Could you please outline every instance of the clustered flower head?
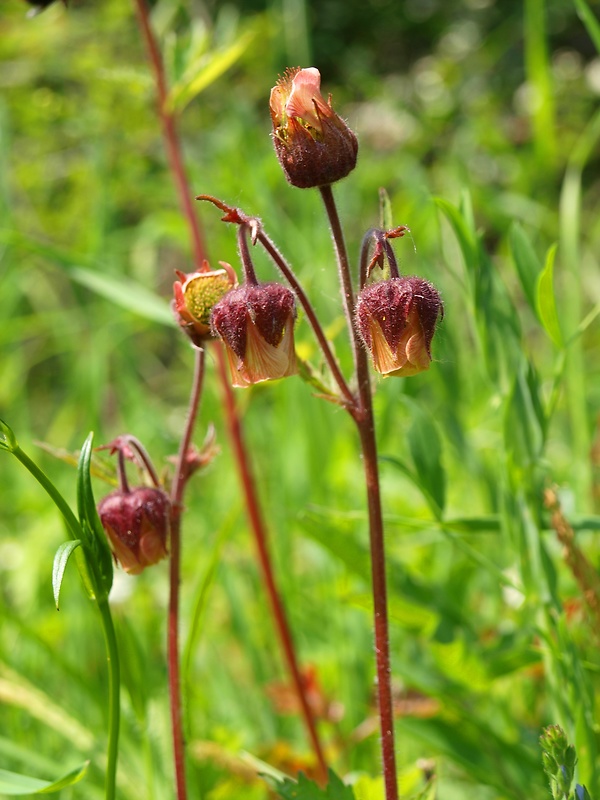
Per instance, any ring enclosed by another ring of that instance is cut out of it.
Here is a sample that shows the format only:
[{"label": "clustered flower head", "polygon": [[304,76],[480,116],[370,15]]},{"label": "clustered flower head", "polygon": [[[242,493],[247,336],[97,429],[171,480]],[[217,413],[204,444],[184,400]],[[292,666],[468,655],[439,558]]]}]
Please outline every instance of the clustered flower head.
[{"label": "clustered flower head", "polygon": [[316,68],[288,69],[271,92],[270,108],[273,125],[273,140],[276,153],[288,181],[298,188],[308,188],[329,185],[349,174],[356,165],[358,146],[357,138],[342,118],[332,110],[331,96],[326,103],[320,92],[320,73]]},{"label": "clustered flower head", "polygon": [[127,573],[138,574],[144,569],[160,561],[168,555],[167,542],[169,527],[170,503],[168,496],[162,489],[154,487],[138,487],[131,490],[118,489],[105,497],[98,503],[98,514],[109,539],[115,558]]},{"label": "clustered flower head", "polygon": [[295,317],[295,302],[293,293],[283,285],[276,283],[251,284],[247,283],[225,295],[214,307],[212,313],[212,326],[214,334],[222,339],[225,346],[234,386],[243,387],[263,381],[277,379],[296,374],[297,370],[294,345],[293,329]]},{"label": "clustered flower head", "polygon": [[174,298],[172,306],[177,322],[194,344],[201,346],[208,339],[212,338],[210,319],[213,306],[228,292],[237,285],[237,279],[234,271],[230,265],[225,262],[220,262],[221,269],[211,270],[208,262],[204,260],[203,269],[189,274],[176,271],[179,280],[173,284]]},{"label": "clustered flower head", "polygon": [[443,305],[439,294],[432,284],[418,277],[395,277],[370,284],[364,288],[357,299],[356,312],[356,324],[363,340],[371,355],[374,368],[383,375],[407,377],[429,369],[431,358],[431,343],[438,321],[443,315]]}]

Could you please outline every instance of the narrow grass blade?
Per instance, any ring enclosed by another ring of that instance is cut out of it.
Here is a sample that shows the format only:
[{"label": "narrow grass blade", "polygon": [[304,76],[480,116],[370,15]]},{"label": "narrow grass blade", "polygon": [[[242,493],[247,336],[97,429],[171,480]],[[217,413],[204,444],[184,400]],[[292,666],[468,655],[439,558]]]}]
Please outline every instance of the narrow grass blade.
[{"label": "narrow grass blade", "polygon": [[573,0],[578,14],[584,25],[598,52],[600,53],[600,23],[593,13],[585,0]]},{"label": "narrow grass blade", "polygon": [[61,778],[55,781],[47,781],[3,770],[0,770],[0,793],[12,796],[21,795],[54,793],[74,784],[81,780],[86,773],[89,762],[86,762],[65,775]]},{"label": "narrow grass blade", "polygon": [[127,279],[102,274],[96,271],[81,267],[75,267],[68,270],[70,275],[75,281],[108,300],[121,307],[148,319],[166,325],[175,325],[173,316],[166,302],[143,286]]},{"label": "narrow grass blade", "polygon": [[553,269],[557,246],[555,243],[547,252],[544,268],[539,275],[536,288],[536,298],[535,303],[539,318],[548,334],[558,349],[562,346],[563,340],[557,312],[554,290],[554,286]]}]

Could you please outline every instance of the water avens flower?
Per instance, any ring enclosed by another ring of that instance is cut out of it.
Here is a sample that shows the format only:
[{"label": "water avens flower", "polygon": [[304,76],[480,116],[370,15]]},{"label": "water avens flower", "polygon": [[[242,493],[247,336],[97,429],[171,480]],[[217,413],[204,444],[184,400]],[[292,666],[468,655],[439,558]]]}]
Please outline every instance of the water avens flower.
[{"label": "water avens flower", "polygon": [[371,355],[374,368],[385,376],[411,376],[428,369],[431,361],[431,343],[438,319],[443,315],[443,305],[439,294],[433,285],[419,277],[398,277],[368,285],[359,294],[356,307],[356,324],[363,340]]},{"label": "water avens flower", "polygon": [[172,306],[177,322],[195,345],[200,346],[207,340],[213,338],[210,323],[210,318],[213,306],[228,292],[237,285],[237,279],[233,268],[225,262],[220,262],[221,269],[211,270],[208,262],[204,261],[202,270],[187,274],[176,270],[179,280],[173,284],[174,296]]},{"label": "water avens flower", "polygon": [[151,487],[139,487],[131,490],[116,490],[102,499],[98,504],[98,513],[109,540],[114,555],[125,571],[131,574],[139,574],[143,569],[160,561],[168,555],[166,546],[169,528],[170,502],[168,496],[162,489]]},{"label": "water avens flower", "polygon": [[278,283],[246,284],[231,291],[213,307],[212,326],[214,334],[222,339],[225,346],[234,386],[245,387],[258,382],[277,379],[295,374],[297,369],[294,345],[293,327],[295,318],[295,301],[293,293],[286,287]]},{"label": "water avens flower", "polygon": [[297,188],[308,188],[329,185],[348,175],[356,165],[358,146],[357,138],[344,120],[332,109],[330,97],[325,101],[320,92],[320,72],[313,67],[304,69],[296,68],[287,70],[272,90],[270,98],[270,109],[273,126],[273,140],[276,153],[288,181]]}]

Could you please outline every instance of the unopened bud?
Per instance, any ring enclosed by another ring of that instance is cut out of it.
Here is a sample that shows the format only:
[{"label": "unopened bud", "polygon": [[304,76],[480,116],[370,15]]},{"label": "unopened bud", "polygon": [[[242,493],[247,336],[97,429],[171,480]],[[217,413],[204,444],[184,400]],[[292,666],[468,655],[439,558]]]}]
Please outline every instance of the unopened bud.
[{"label": "unopened bud", "polygon": [[257,284],[246,284],[230,292],[214,306],[212,316],[213,332],[224,341],[234,386],[245,387],[258,382],[290,376],[297,372],[294,344],[293,328],[295,316],[295,302],[293,293],[283,285],[275,283]]},{"label": "unopened bud", "polygon": [[358,146],[357,138],[345,121],[334,112],[331,106],[331,97],[326,103],[320,92],[320,72],[313,68],[287,70],[272,90],[270,98],[270,109],[273,126],[273,139],[276,153],[288,181],[298,188],[308,188],[329,185],[346,176],[356,165]]},{"label": "unopened bud", "polygon": [[146,567],[154,564],[166,557],[168,553],[166,545],[169,528],[170,502],[166,493],[159,488],[139,487],[129,491],[117,490],[103,498],[98,505],[98,514],[109,539],[114,556],[127,573],[138,574]]},{"label": "unopened bud", "polygon": [[356,323],[363,340],[371,355],[374,368],[385,376],[411,376],[428,369],[431,361],[431,343],[438,319],[443,313],[443,307],[439,293],[429,282],[416,277],[398,277],[367,285],[358,296],[356,310]]}]

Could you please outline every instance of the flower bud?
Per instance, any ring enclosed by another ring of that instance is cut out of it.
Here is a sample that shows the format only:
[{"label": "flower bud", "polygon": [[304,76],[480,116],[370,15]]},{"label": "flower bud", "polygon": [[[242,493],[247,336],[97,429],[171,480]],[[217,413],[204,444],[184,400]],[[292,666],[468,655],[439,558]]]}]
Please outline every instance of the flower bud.
[{"label": "flower bud", "polygon": [[270,109],[273,126],[273,139],[276,153],[288,181],[298,188],[308,188],[328,185],[346,176],[356,165],[358,146],[357,138],[345,122],[331,108],[331,96],[326,104],[320,92],[320,72],[313,68],[287,70],[272,90],[270,98]]},{"label": "flower bud", "polygon": [[231,291],[213,307],[212,326],[214,333],[222,339],[225,345],[234,386],[243,387],[263,381],[276,379],[296,374],[297,370],[294,346],[293,328],[295,316],[295,302],[293,293],[283,285],[275,283],[257,284],[245,284]]},{"label": "flower bud", "polygon": [[98,514],[109,539],[114,556],[128,574],[139,574],[146,567],[154,564],[166,557],[168,553],[166,546],[169,524],[170,502],[166,493],[159,488],[139,487],[129,491],[117,490],[103,498],[98,505]]},{"label": "flower bud", "polygon": [[174,299],[172,305],[176,319],[181,328],[197,346],[201,346],[208,339],[212,338],[210,323],[210,317],[213,306],[229,291],[238,284],[235,273],[230,265],[224,262],[220,262],[222,269],[210,270],[209,264],[205,260],[202,271],[186,274],[176,271],[180,280],[174,283]]},{"label": "flower bud", "polygon": [[429,282],[416,277],[398,277],[368,285],[362,291],[357,299],[356,314],[356,324],[365,344],[371,354],[374,368],[385,376],[394,375],[404,377],[414,375],[429,368],[431,357],[430,347],[439,315],[443,315],[443,306],[438,292]]}]

